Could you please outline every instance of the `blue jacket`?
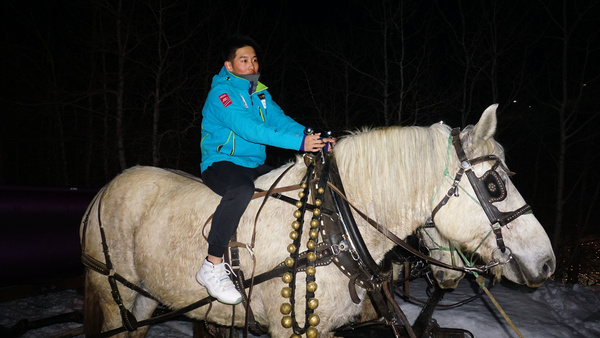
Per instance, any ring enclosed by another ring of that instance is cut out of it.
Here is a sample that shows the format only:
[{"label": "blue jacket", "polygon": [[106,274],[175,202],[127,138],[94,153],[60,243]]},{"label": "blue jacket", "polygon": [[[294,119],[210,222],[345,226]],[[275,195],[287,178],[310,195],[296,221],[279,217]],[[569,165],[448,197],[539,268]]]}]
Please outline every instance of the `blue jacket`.
[{"label": "blue jacket", "polygon": [[224,161],[229,161],[244,167],[254,168],[264,163],[266,158],[265,145],[295,150],[300,150],[304,137],[304,127],[284,114],[283,110],[274,102],[265,85],[259,82],[254,93],[249,93],[251,86],[250,81],[236,76],[223,67],[218,75],[214,76],[208,96],[202,111],[203,118],[202,122],[201,143],[202,158],[201,167],[202,172],[215,162]]}]

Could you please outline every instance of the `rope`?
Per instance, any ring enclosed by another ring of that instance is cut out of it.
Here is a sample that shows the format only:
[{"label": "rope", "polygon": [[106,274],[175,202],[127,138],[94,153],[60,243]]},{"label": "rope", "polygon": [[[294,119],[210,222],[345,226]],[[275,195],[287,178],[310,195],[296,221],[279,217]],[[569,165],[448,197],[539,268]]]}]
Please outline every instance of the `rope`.
[{"label": "rope", "polygon": [[492,302],[505,319],[515,332],[520,338],[524,338],[522,334],[521,333],[508,316],[504,311],[488,289],[486,288],[485,284],[485,280],[482,276],[477,274],[478,273],[474,273],[474,274],[479,285],[484,291],[488,296]]},{"label": "rope", "polygon": [[[431,205],[432,207],[438,192],[441,187],[442,183],[447,179],[450,184],[454,183],[454,178],[450,175],[448,170],[449,166],[449,157],[450,151],[452,144],[453,137],[451,134],[448,139],[448,146],[447,150],[445,166],[443,172],[442,178],[436,189],[432,198]],[[459,184],[456,186],[464,193],[472,199],[477,205],[481,206],[480,202],[474,197]]]}]

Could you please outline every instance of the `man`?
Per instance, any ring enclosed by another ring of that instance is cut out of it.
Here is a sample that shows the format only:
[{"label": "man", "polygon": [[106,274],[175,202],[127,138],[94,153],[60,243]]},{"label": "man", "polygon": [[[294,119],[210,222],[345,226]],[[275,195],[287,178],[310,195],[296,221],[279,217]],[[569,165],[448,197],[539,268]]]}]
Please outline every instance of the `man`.
[{"label": "man", "polygon": [[219,74],[213,77],[213,82],[202,112],[203,116],[201,144],[202,155],[201,170],[204,183],[222,197],[213,217],[211,229],[208,238],[208,255],[196,276],[197,281],[208,289],[209,294],[222,303],[235,304],[241,302],[242,298],[229,277],[229,273],[223,262],[223,255],[254,192],[254,180],[272,169],[264,164],[266,157],[266,145],[289,149],[305,151],[318,151],[328,142],[335,144],[335,138],[320,139],[320,133],[304,135],[305,128],[286,115],[272,99],[265,85],[259,82],[258,44],[249,37],[235,36],[227,42],[223,51],[224,65]]}]

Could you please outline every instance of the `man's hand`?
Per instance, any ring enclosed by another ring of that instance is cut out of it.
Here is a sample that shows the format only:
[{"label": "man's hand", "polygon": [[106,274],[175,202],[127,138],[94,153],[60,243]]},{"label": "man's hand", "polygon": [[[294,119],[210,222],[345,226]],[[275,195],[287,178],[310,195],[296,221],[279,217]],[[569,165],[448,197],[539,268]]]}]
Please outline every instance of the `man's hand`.
[{"label": "man's hand", "polygon": [[[336,139],[332,137],[326,138],[320,138],[321,133],[315,133],[313,134],[306,135],[304,142],[304,150],[308,152],[315,152],[325,147],[328,143],[332,145],[336,145]],[[331,145],[325,150],[329,151],[332,150]]]}]

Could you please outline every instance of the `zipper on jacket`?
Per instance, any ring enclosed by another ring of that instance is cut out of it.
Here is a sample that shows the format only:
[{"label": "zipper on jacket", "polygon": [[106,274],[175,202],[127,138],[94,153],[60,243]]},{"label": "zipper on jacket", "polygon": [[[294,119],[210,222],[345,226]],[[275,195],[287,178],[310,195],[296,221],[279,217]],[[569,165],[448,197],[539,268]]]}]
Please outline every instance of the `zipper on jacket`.
[{"label": "zipper on jacket", "polygon": [[[204,143],[204,141],[210,134],[207,132],[205,136],[201,139],[201,141],[200,145],[202,153],[207,154],[206,150],[204,150],[203,141]],[[204,130],[203,127],[202,130]]]},{"label": "zipper on jacket", "polygon": [[230,131],[229,135],[226,142],[225,143],[218,146],[217,147],[217,151],[219,154],[222,147],[228,144],[231,139],[232,141],[232,149],[229,155],[230,156],[232,156],[235,152],[235,133],[232,131]]}]

